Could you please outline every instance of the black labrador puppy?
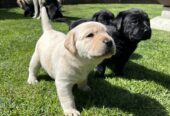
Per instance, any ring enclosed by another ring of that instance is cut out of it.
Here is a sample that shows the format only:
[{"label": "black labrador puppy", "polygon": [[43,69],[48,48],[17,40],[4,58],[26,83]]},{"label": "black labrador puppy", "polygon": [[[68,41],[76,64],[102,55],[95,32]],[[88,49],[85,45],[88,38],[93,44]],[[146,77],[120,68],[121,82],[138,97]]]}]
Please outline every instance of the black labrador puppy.
[{"label": "black labrador puppy", "polygon": [[[151,32],[150,21],[148,16],[147,13],[142,10],[138,9],[130,9],[128,10],[120,12],[111,22],[113,23],[106,25],[108,30],[108,33],[113,37],[116,44],[116,55],[115,55],[108,59],[106,59],[102,62],[96,67],[96,76],[99,77],[104,77],[105,70],[106,66],[114,70],[115,75],[123,75],[123,71],[124,67],[132,53],[134,52],[137,47],[138,43],[142,40],[146,40],[151,38]],[[104,24],[106,24],[101,21],[98,21]]]},{"label": "black labrador puppy", "polygon": [[47,0],[46,4],[43,5],[46,7],[48,15],[51,20],[56,20],[58,18],[62,18],[63,16],[61,12],[61,7],[58,1],[56,0],[50,0],[52,1],[48,0]]},{"label": "black labrador puppy", "polygon": [[112,22],[114,18],[114,14],[109,11],[105,10],[102,10],[94,14],[92,18],[90,19],[80,19],[73,22],[69,25],[69,30],[75,27],[80,24],[85,22],[92,21],[100,22],[106,25],[112,25],[113,22]]}]

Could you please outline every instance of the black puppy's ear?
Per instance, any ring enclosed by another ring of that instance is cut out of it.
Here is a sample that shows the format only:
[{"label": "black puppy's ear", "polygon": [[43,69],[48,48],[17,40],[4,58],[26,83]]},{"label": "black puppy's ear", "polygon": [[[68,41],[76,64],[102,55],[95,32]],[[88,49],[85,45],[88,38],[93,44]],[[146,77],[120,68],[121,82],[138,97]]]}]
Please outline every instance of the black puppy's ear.
[{"label": "black puppy's ear", "polygon": [[119,13],[116,17],[114,21],[116,24],[117,30],[121,30],[122,24],[123,26],[123,21],[126,15],[126,13],[127,12],[123,11]]},{"label": "black puppy's ear", "polygon": [[96,12],[92,17],[93,21],[99,21],[97,20],[100,13],[98,12]]}]

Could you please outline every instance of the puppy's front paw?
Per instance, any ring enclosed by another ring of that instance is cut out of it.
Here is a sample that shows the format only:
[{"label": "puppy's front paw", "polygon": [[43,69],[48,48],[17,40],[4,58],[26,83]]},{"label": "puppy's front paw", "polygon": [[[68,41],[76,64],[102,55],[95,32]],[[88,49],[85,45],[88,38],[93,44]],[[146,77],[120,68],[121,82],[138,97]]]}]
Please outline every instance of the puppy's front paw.
[{"label": "puppy's front paw", "polygon": [[38,83],[38,80],[34,77],[29,77],[27,81],[29,85],[30,84],[34,84]]},{"label": "puppy's front paw", "polygon": [[65,116],[80,116],[80,112],[75,109],[69,109],[71,110],[67,110],[64,112]]},{"label": "puppy's front paw", "polygon": [[39,20],[40,18],[40,16],[37,16],[39,17],[35,18]]},{"label": "puppy's front paw", "polygon": [[35,15],[31,18],[37,19],[38,17],[38,15]]},{"label": "puppy's front paw", "polygon": [[32,18],[36,18],[35,14]]}]

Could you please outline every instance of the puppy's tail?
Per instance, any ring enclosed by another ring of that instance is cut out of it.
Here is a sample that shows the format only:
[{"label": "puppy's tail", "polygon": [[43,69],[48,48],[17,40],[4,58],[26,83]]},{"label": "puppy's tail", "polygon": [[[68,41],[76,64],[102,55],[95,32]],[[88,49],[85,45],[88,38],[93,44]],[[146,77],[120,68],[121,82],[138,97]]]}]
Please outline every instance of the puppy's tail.
[{"label": "puppy's tail", "polygon": [[41,21],[43,32],[50,30],[52,30],[52,27],[49,21],[49,20],[46,9],[47,8],[43,7],[41,9]]}]

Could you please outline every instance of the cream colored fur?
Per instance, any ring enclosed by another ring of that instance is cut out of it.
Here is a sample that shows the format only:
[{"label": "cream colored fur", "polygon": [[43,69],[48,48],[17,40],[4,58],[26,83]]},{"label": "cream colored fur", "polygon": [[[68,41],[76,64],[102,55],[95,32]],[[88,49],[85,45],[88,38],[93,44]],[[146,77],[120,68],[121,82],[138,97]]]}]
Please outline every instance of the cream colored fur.
[{"label": "cream colored fur", "polygon": [[[65,115],[72,115],[76,116],[80,115],[79,111],[76,108],[73,94],[72,93],[72,89],[73,85],[78,84],[78,88],[85,91],[90,90],[90,88],[87,84],[87,77],[90,71],[93,70],[96,65],[101,62],[104,58],[108,58],[115,53],[116,48],[113,40],[106,32],[106,27],[102,24],[95,22],[89,22],[81,24],[72,30],[66,35],[61,32],[53,30],[51,25],[50,25],[48,17],[45,9],[43,6],[41,17],[43,30],[43,34],[38,41],[36,45],[35,50],[30,62],[29,68],[29,72],[28,83],[30,84],[34,84],[38,82],[37,77],[37,72],[40,66],[49,74],[49,76],[55,80],[55,84],[57,89],[57,93],[62,107]],[[103,42],[104,40],[108,40],[113,42],[113,46],[111,52],[107,53],[105,45]],[[95,35],[92,37],[87,35],[92,32]]]}]

